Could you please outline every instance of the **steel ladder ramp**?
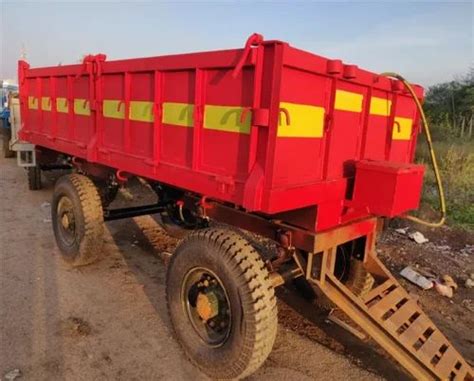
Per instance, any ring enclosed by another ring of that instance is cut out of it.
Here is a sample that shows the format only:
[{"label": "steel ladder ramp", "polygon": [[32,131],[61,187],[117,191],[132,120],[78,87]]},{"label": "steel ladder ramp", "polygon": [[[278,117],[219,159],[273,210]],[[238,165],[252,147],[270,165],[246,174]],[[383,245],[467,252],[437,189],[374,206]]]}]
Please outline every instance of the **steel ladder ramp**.
[{"label": "steel ladder ramp", "polygon": [[377,265],[377,275],[385,273],[385,281],[375,287],[364,297],[357,297],[332,274],[328,273],[321,279],[309,278],[325,295],[329,299],[390,354],[410,373],[418,380],[473,380],[473,371],[469,365],[429,318],[377,258],[372,257],[370,261],[375,261]]}]

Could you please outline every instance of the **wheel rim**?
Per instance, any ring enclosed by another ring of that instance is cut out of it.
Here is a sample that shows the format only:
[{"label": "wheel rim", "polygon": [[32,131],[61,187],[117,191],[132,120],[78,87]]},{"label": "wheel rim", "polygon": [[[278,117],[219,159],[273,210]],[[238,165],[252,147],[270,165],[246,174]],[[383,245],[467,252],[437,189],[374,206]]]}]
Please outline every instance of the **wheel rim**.
[{"label": "wheel rim", "polygon": [[228,337],[231,331],[231,309],[229,299],[226,291],[221,280],[215,273],[208,269],[201,267],[190,269],[186,275],[183,282],[182,291],[182,298],[183,306],[194,329],[201,339],[208,345],[214,347],[218,347],[224,344]]},{"label": "wheel rim", "polygon": [[58,204],[56,214],[57,212],[57,223],[59,232],[62,239],[68,246],[72,246],[76,239],[76,226],[73,205],[72,201],[68,197],[64,196],[59,200]]}]

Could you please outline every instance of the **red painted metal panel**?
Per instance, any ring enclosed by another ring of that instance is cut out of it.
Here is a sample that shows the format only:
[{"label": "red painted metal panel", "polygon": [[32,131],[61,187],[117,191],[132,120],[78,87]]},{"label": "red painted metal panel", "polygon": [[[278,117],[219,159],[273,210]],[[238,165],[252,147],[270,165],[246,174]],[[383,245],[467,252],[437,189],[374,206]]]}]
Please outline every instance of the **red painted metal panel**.
[{"label": "red painted metal panel", "polygon": [[369,212],[378,215],[388,217],[393,217],[417,208],[419,204],[424,170],[423,166],[419,165],[402,163],[382,163],[374,161],[362,161],[356,164],[357,169],[357,173],[352,204],[355,208],[367,208]]},{"label": "red painted metal panel", "polygon": [[[87,56],[83,64],[31,69],[27,63],[19,61],[20,100],[23,121],[22,138],[41,146],[242,206],[248,210],[271,214],[309,207],[318,208],[315,230],[329,228],[351,218],[350,200],[356,162],[365,159],[406,163],[412,162],[419,124],[415,105],[399,82],[343,63],[296,49],[281,41],[261,41],[258,37],[245,49],[239,49],[112,61],[106,61],[103,55]],[[404,130],[393,137],[398,121],[402,121]],[[406,136],[407,119],[413,122],[410,136]],[[416,87],[417,96],[422,99],[422,88]],[[384,104],[391,105],[389,113],[382,110]],[[286,118],[286,127],[279,121]],[[368,214],[359,210],[355,215]],[[244,66],[235,69],[240,61]]]}]

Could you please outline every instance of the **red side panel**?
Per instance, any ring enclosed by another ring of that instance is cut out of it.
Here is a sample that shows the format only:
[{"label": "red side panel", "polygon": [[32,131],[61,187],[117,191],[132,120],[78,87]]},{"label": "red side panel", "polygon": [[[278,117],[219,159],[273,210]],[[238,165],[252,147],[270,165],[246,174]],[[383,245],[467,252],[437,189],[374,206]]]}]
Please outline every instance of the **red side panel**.
[{"label": "red side panel", "polygon": [[[186,126],[179,125],[163,122],[162,126],[160,148],[161,155],[159,161],[168,164],[188,168],[192,168],[193,140],[193,129]],[[163,103],[173,103],[194,104],[195,90],[195,72],[190,70],[181,70],[179,71],[170,71],[163,73]]]},{"label": "red side panel", "polygon": [[367,88],[362,86],[347,82],[338,81],[336,84],[336,92],[334,96],[334,109],[329,126],[329,138],[328,152],[326,166],[326,178],[331,179],[335,179],[352,175],[354,161],[360,158],[360,146],[362,139],[363,126],[365,114],[364,101],[367,97]]},{"label": "red side panel", "polygon": [[[325,139],[325,126],[326,112],[322,112],[321,120],[309,118],[308,122],[307,131],[298,132],[301,127],[295,114],[288,105],[289,121],[285,117],[284,110],[279,111],[279,126],[287,127],[287,134],[277,132],[278,136],[276,143],[274,161],[275,165],[273,184],[274,188],[286,187],[289,183],[293,186],[300,186],[306,184],[311,184],[321,180],[323,175],[323,163]],[[331,80],[327,77],[285,66],[282,73],[281,88],[281,107],[285,109],[285,104],[308,106],[314,106],[328,110],[331,99]],[[316,132],[311,136],[304,136],[304,132],[311,134],[317,130],[321,130],[320,135]]]},{"label": "red side panel", "polygon": [[[219,114],[219,109],[204,109],[203,127],[201,139],[201,170],[232,179],[245,180],[248,175],[248,169],[250,134],[250,126],[251,114],[245,110],[251,109],[254,92],[254,69],[244,69],[238,79],[231,78],[232,69],[214,69],[206,72],[203,89],[204,95],[204,105],[221,106],[228,106],[227,111],[222,111],[219,125],[215,125],[211,122],[213,112]],[[240,132],[231,127],[242,125]]]},{"label": "red side panel", "polygon": [[370,95],[378,100],[378,109],[375,109],[375,103],[373,106],[373,112],[368,114],[368,121],[366,125],[366,130],[364,138],[362,158],[376,160],[384,160],[386,155],[388,141],[391,140],[391,133],[392,127],[390,123],[392,114],[391,105],[393,102],[393,97],[391,92],[374,89]]}]

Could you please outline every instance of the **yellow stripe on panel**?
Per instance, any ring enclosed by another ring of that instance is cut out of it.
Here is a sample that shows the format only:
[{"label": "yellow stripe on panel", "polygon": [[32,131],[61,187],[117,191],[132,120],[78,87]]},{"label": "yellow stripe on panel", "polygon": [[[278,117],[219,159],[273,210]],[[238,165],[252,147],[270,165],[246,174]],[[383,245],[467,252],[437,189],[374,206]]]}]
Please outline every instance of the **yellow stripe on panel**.
[{"label": "yellow stripe on panel", "polygon": [[412,127],[412,119],[408,118],[399,117],[395,117],[392,135],[392,139],[395,140],[409,140],[411,139]]},{"label": "yellow stripe on panel", "polygon": [[383,98],[375,97],[371,97],[370,106],[370,114],[373,115],[385,116],[389,116],[391,112],[391,104],[392,104],[391,100],[390,100]]},{"label": "yellow stripe on panel", "polygon": [[124,101],[120,100],[104,100],[103,103],[103,116],[109,118],[120,119],[124,119],[125,117],[125,105]]},{"label": "yellow stripe on panel", "polygon": [[163,115],[162,122],[166,124],[176,125],[180,126],[191,127],[193,126],[193,117],[194,105],[192,104],[183,103],[165,102],[163,105]]},{"label": "yellow stripe on panel", "polygon": [[283,113],[280,114],[277,135],[279,137],[291,137],[314,138],[319,138],[323,136],[325,110],[323,107],[281,102],[279,107],[287,110],[290,118],[290,124],[288,125]]},{"label": "yellow stripe on panel", "polygon": [[90,105],[88,100],[84,99],[74,99],[74,113],[78,115],[86,116],[90,116]]},{"label": "yellow stripe on panel", "polygon": [[42,97],[41,100],[41,109],[44,111],[51,111],[51,101],[50,97]]},{"label": "yellow stripe on panel", "polygon": [[29,96],[28,99],[28,108],[31,109],[38,109],[38,98],[37,98],[33,96]]},{"label": "yellow stripe on panel", "polygon": [[68,113],[68,102],[67,98],[62,97],[58,97],[57,99],[56,97],[56,108],[58,112],[64,113]]},{"label": "yellow stripe on panel", "polygon": [[241,122],[241,116],[245,109],[241,107],[226,106],[206,105],[204,113],[204,128],[213,130],[230,132],[248,134],[250,133],[251,119],[251,113],[248,112],[243,122]]},{"label": "yellow stripe on panel", "polygon": [[145,101],[130,101],[130,120],[142,122],[154,122],[153,106],[153,102]]},{"label": "yellow stripe on panel", "polygon": [[358,93],[351,92],[342,90],[336,90],[335,105],[335,109],[337,110],[355,112],[362,112],[363,95]]}]

